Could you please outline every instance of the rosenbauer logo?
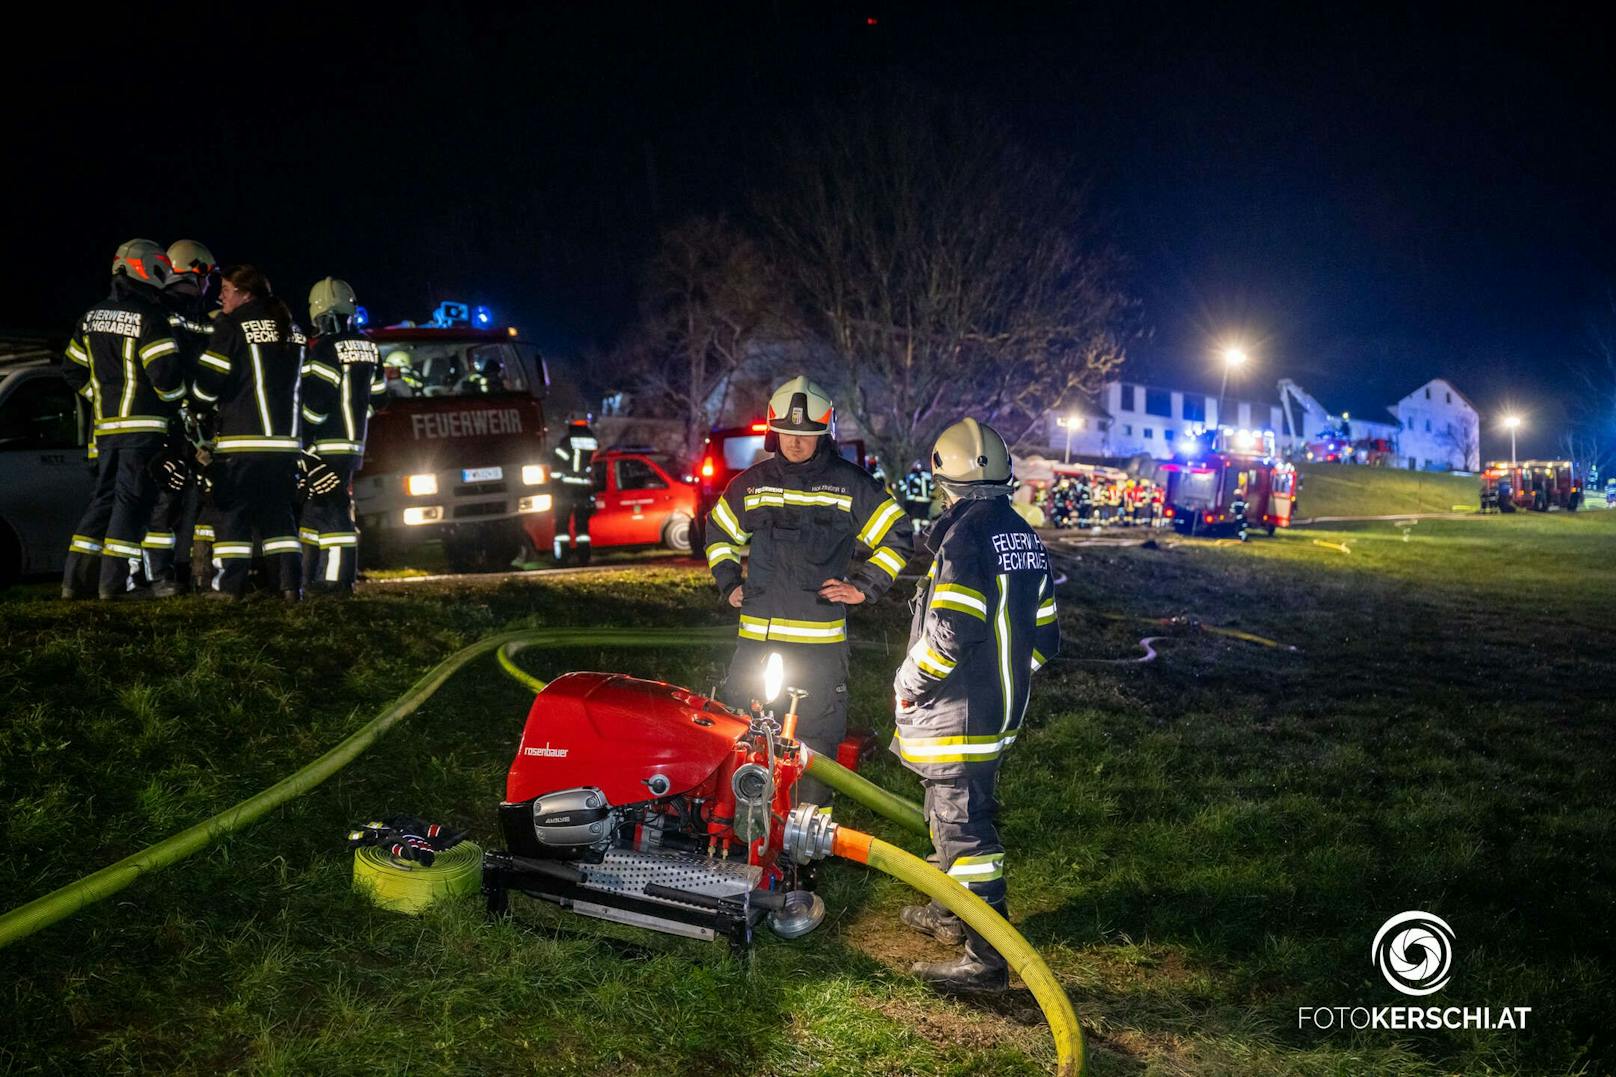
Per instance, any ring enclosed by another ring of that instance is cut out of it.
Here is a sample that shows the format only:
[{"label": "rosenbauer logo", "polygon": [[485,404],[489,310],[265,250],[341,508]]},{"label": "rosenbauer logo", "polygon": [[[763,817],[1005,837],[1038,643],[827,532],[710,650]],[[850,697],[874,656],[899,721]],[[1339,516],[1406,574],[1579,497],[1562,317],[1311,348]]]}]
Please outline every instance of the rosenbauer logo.
[{"label": "rosenbauer logo", "polygon": [[1386,921],[1376,934],[1371,949],[1372,960],[1388,983],[1398,991],[1413,996],[1429,995],[1446,986],[1450,977],[1453,957],[1454,934],[1450,926],[1441,918],[1426,912],[1415,910],[1397,914]]},{"label": "rosenbauer logo", "polygon": [[[1404,994],[1418,997],[1431,995],[1449,985],[1454,961],[1455,932],[1443,918],[1427,912],[1412,909],[1390,917],[1378,930],[1371,945],[1371,961],[1390,986]],[[1510,1006],[1353,1006],[1298,1006],[1298,1029],[1309,1025],[1321,1031],[1379,1029],[1402,1031],[1417,1029],[1523,1030],[1532,1007]]]}]

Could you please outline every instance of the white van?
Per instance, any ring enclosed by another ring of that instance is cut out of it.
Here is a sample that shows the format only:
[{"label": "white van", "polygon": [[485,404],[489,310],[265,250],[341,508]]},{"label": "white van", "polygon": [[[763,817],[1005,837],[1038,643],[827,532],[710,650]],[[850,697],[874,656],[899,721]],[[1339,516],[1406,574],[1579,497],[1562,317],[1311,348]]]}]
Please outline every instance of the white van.
[{"label": "white van", "polygon": [[72,531],[89,502],[93,484],[93,464],[86,459],[88,408],[69,386],[45,342],[38,340],[0,340],[0,585],[23,578],[61,573]]}]

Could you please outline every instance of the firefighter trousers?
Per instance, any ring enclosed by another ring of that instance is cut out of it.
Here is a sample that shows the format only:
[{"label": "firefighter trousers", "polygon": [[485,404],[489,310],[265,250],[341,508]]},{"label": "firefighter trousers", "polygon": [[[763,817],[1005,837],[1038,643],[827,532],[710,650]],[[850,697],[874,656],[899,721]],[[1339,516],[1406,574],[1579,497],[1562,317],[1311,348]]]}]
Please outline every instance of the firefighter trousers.
[{"label": "firefighter trousers", "polygon": [[580,562],[588,561],[591,550],[589,522],[594,510],[594,495],[591,486],[564,484],[559,481],[551,487],[555,492],[555,523],[552,553],[555,560],[559,562],[565,559],[570,550]]},{"label": "firefighter trousers", "polygon": [[324,457],[326,465],[340,476],[342,485],[325,496],[310,496],[303,506],[299,531],[302,548],[302,578],[304,590],[311,592],[350,592],[356,579],[359,532],[355,519],[350,480],[360,461],[356,456],[331,455]]},{"label": "firefighter trousers", "polygon": [[213,590],[240,597],[246,591],[256,539],[279,591],[299,591],[301,568],[295,514],[296,468],[294,456],[283,453],[243,453],[217,456],[213,465]]},{"label": "firefighter trousers", "polygon": [[[931,858],[938,867],[1000,913],[1007,916],[1004,852],[996,826],[997,807],[996,790],[999,760],[966,764],[964,775],[956,778],[923,778],[924,808],[935,851]],[[967,954],[989,965],[1004,965],[1004,959],[969,924],[960,923],[965,930]],[[959,922],[957,916],[934,901],[931,909],[942,921]]]},{"label": "firefighter trousers", "polygon": [[86,598],[94,589],[103,597],[113,597],[127,590],[131,559],[141,558],[141,542],[159,489],[149,467],[161,450],[160,443],[126,445],[124,438],[104,437],[98,443],[97,472],[91,500],[72,537],[63,577],[64,589]]},{"label": "firefighter trousers", "polygon": [[[738,642],[719,700],[738,712],[748,713],[751,701],[762,698],[765,666],[769,653],[781,654],[784,677],[781,696],[765,707],[782,725],[791,705],[785,688],[795,688],[807,693],[798,701],[796,737],[814,751],[835,760],[838,746],[847,734],[847,675],[849,650],[847,642],[804,644],[742,639]],[[832,790],[806,776],[798,782],[798,801],[826,805],[831,804]]]}]

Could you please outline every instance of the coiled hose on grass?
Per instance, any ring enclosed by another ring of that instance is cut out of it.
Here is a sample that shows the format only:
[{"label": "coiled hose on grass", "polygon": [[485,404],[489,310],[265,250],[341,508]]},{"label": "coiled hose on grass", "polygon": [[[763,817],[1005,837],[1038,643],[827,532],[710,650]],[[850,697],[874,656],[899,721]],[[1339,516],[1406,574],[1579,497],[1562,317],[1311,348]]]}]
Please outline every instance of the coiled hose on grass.
[{"label": "coiled hose on grass", "polygon": [[[513,655],[526,648],[619,647],[659,647],[726,642],[734,638],[730,629],[525,629],[496,634],[460,649],[439,663],[362,727],[319,758],[269,788],[196,825],[61,888],[0,915],[0,948],[26,937],[124,889],[144,875],[172,865],[312,789],[348,765],[392,727],[420,708],[455,672],[492,650],[505,673],[537,694],[546,683],[520,669]],[[962,885],[919,858],[869,835],[840,827],[833,852],[896,877],[960,916],[1002,953],[1036,997],[1053,1033],[1061,1077],[1083,1072],[1084,1044],[1074,1010],[1046,963],[1008,922]],[[807,771],[830,787],[916,834],[928,834],[922,807],[882,788],[818,753],[811,753]]]}]

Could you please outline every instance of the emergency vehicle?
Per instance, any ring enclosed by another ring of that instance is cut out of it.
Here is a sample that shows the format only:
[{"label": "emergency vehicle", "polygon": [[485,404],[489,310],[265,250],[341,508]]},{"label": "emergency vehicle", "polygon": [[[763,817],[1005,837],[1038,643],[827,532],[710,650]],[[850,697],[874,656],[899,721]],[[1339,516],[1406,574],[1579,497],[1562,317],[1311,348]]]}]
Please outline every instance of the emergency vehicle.
[{"label": "emergency vehicle", "polygon": [[667,455],[645,448],[626,447],[595,452],[591,466],[596,507],[589,526],[593,549],[661,546],[681,554],[691,550],[691,529],[697,512],[698,491]]},{"label": "emergency vehicle", "polygon": [[1487,463],[1480,478],[1480,498],[1483,511],[1493,508],[1506,513],[1522,509],[1545,512],[1552,508],[1574,511],[1581,507],[1584,495],[1579,465],[1570,460],[1550,461],[1529,460],[1517,462],[1499,461]]},{"label": "emergency vehicle", "polygon": [[59,574],[64,564],[69,536],[89,502],[94,485],[94,465],[86,463],[86,446],[91,425],[88,404],[76,395],[61,372],[62,343],[42,338],[0,339],[0,471],[6,478],[0,485],[0,586],[33,575]]},{"label": "emergency vehicle", "polygon": [[436,541],[455,571],[485,570],[505,566],[523,547],[523,523],[530,517],[549,517],[548,528],[554,530],[543,404],[550,378],[542,355],[513,328],[496,327],[489,309],[448,301],[438,307],[431,322],[365,330],[380,352],[387,394],[370,421],[364,461],[354,480],[355,507],[369,560],[391,557]]},{"label": "emergency vehicle", "polygon": [[1275,457],[1271,431],[1225,431],[1212,440],[1216,446],[1158,465],[1157,471],[1166,482],[1164,513],[1176,530],[1190,535],[1232,533],[1239,527],[1233,508],[1238,495],[1243,494],[1246,505],[1245,516],[1248,530],[1262,529],[1272,536],[1279,527],[1289,527],[1295,515],[1300,478],[1294,466]]}]

